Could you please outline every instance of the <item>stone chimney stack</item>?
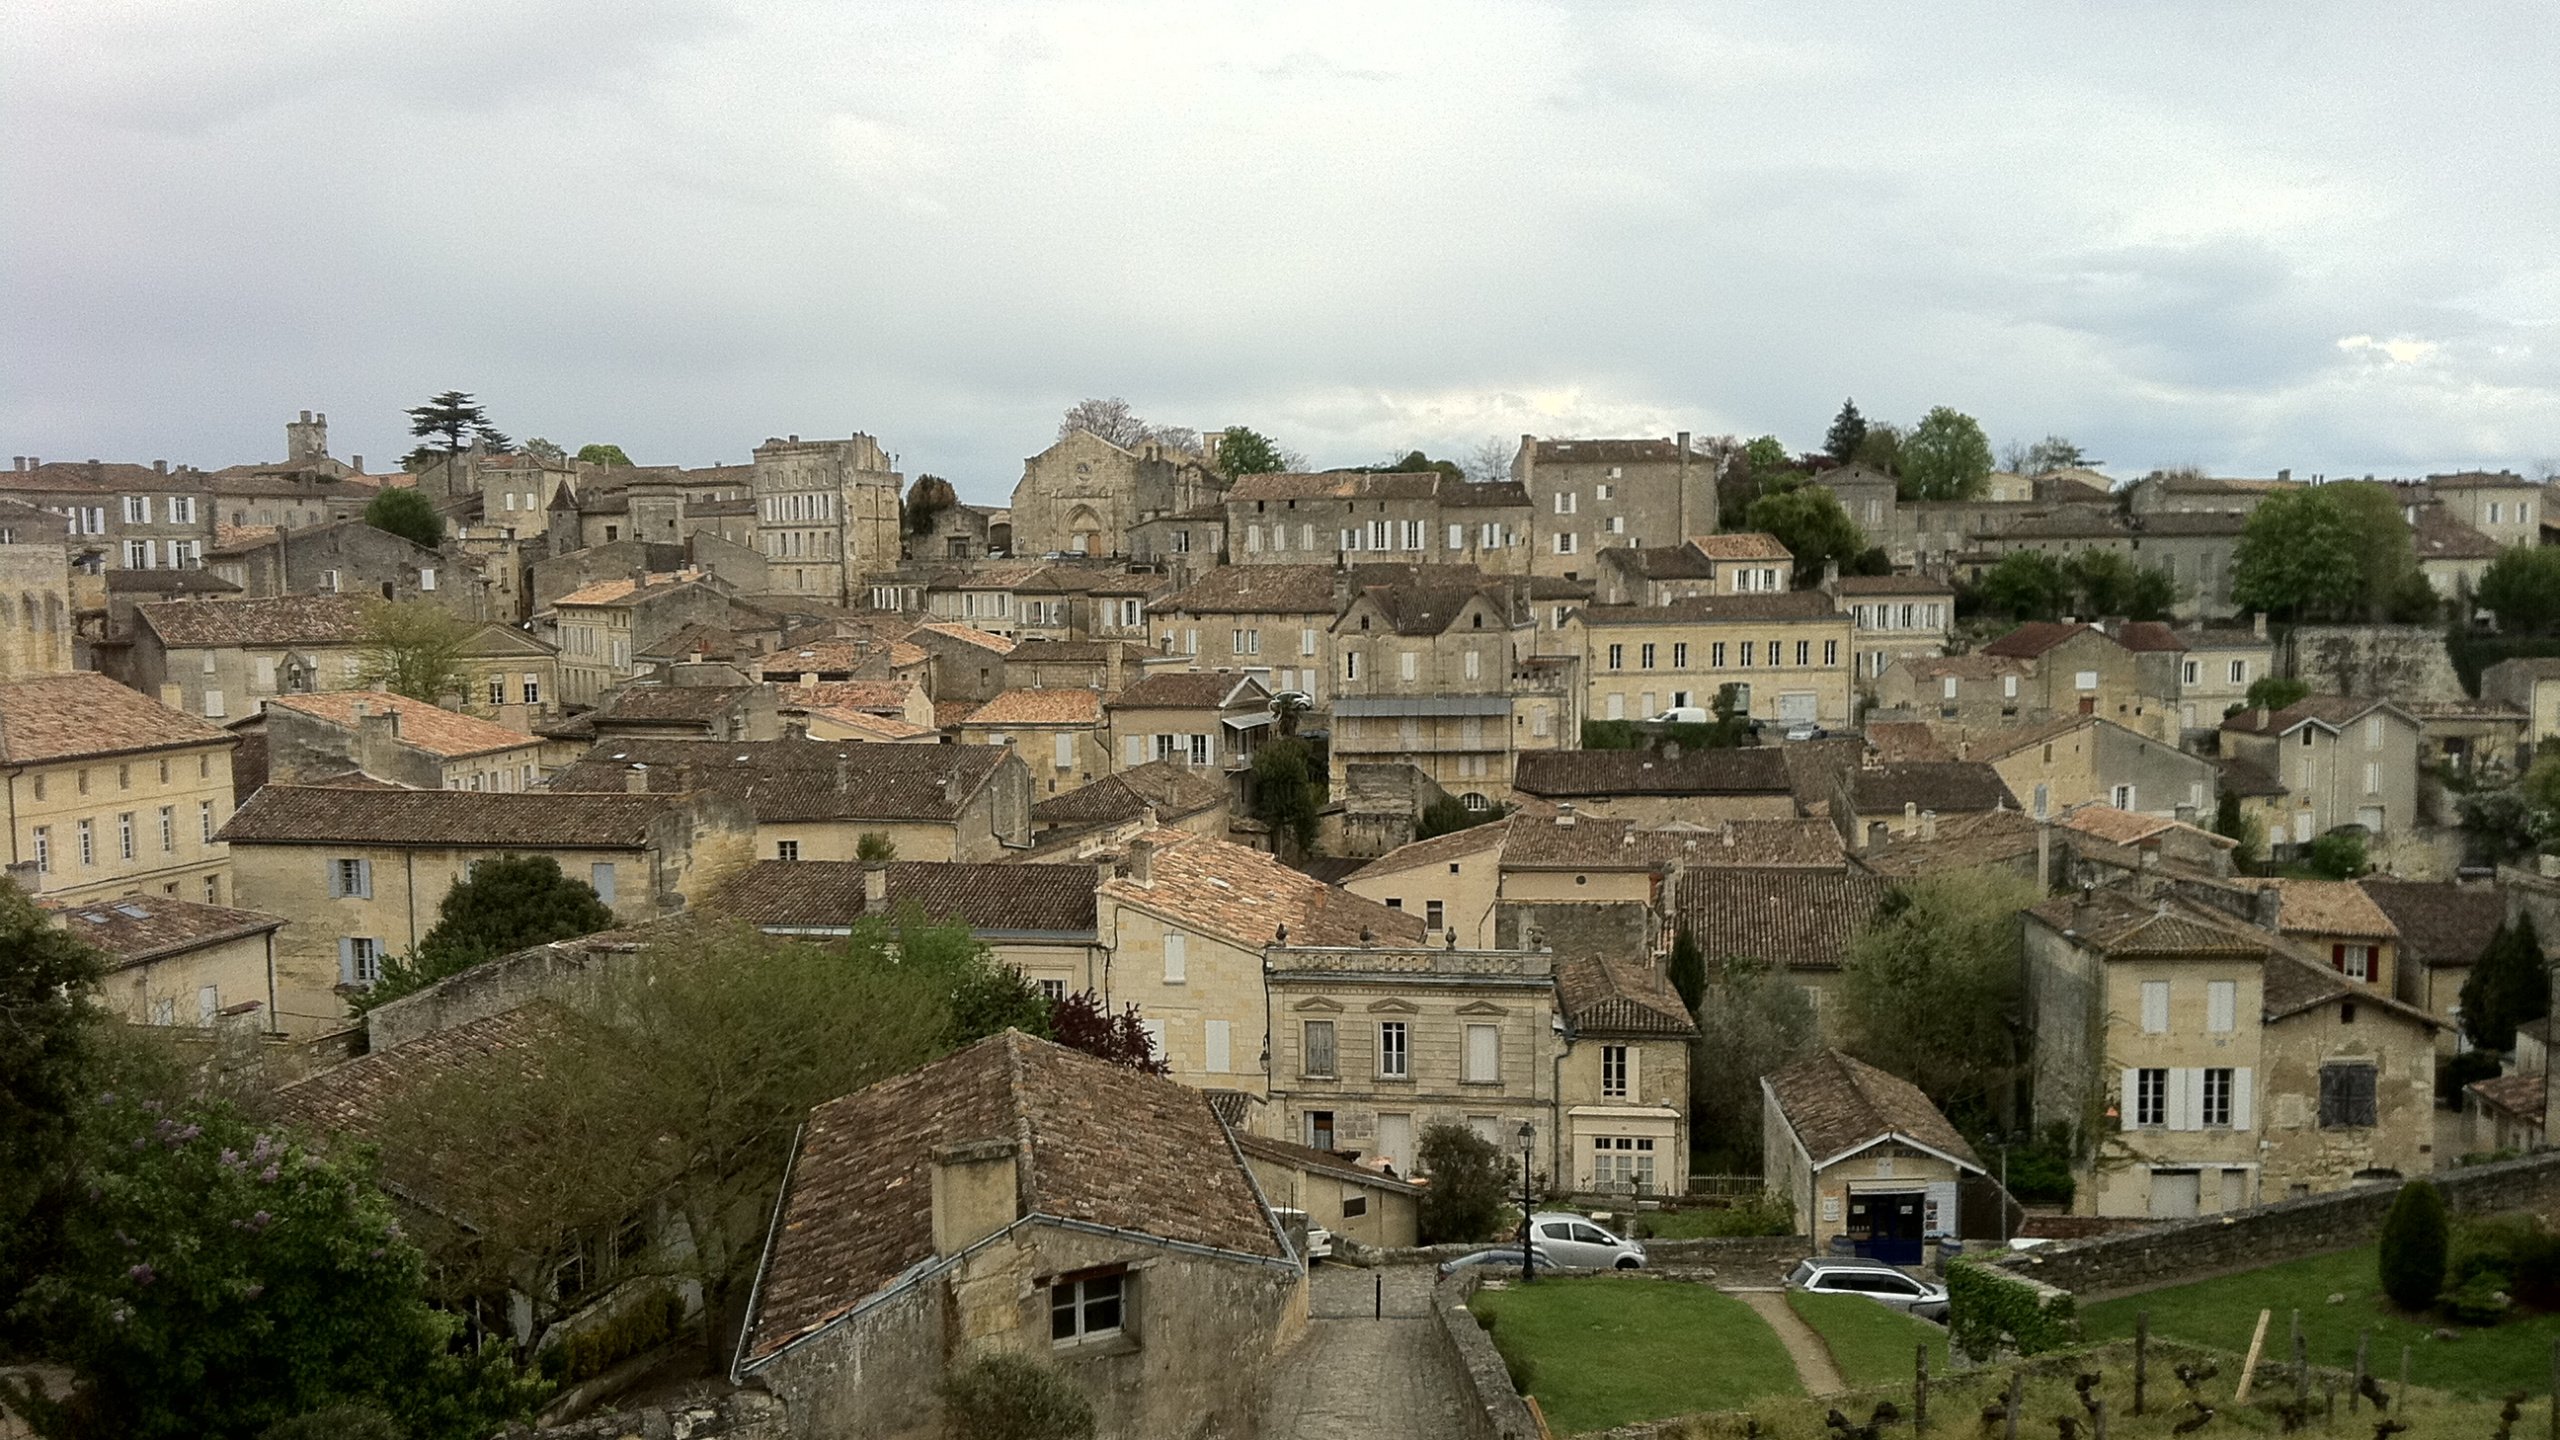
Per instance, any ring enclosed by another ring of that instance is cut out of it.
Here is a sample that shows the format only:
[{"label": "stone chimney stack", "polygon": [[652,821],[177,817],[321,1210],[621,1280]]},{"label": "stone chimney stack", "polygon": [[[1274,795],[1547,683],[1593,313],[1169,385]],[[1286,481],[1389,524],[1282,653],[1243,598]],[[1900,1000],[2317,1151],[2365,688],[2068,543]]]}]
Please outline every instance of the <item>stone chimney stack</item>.
[{"label": "stone chimney stack", "polygon": [[865,914],[876,915],[886,914],[888,866],[885,862],[874,861],[864,864]]},{"label": "stone chimney stack", "polygon": [[933,1248],[938,1256],[951,1256],[1013,1224],[1020,1216],[1017,1142],[1005,1139],[986,1139],[941,1147],[932,1158],[930,1189]]},{"label": "stone chimney stack", "polygon": [[1555,825],[1564,828],[1570,828],[1576,824],[1576,807],[1570,802],[1560,802],[1556,808]]},{"label": "stone chimney stack", "polygon": [[649,792],[649,782],[648,769],[645,764],[635,764],[626,771],[624,777],[625,792],[631,794],[645,794]]},{"label": "stone chimney stack", "polygon": [[1933,841],[1937,839],[1938,817],[1934,809],[1920,813],[1920,833],[1923,840]]},{"label": "stone chimney stack", "polygon": [[1157,848],[1155,842],[1142,838],[1131,841],[1129,848],[1129,877],[1141,886],[1152,886],[1153,880],[1152,873],[1154,853]]},{"label": "stone chimney stack", "polygon": [[2268,627],[2267,616],[2264,611],[2253,612],[2253,633],[2256,639],[2266,639],[2268,635]]},{"label": "stone chimney stack", "polygon": [[2272,885],[2256,890],[2253,900],[2253,922],[2260,928],[2272,931],[2279,931],[2282,903],[2282,893]]}]

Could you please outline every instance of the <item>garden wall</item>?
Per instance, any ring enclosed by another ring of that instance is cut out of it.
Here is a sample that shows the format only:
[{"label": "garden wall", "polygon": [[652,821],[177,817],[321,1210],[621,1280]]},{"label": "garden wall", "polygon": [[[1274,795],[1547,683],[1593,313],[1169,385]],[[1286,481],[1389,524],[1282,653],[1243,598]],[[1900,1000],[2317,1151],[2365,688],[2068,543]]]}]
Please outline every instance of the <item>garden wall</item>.
[{"label": "garden wall", "polygon": [[[2396,1183],[2376,1183],[2215,1216],[2171,1222],[2105,1237],[2049,1245],[1991,1261],[2075,1294],[2083,1302],[2360,1246],[2375,1238],[2399,1188]],[[2560,1198],[2560,1152],[2548,1152],[2516,1160],[2461,1168],[2431,1175],[2456,1214],[2481,1214],[2543,1207]]]},{"label": "garden wall", "polygon": [[1436,1323],[1433,1329],[1460,1393],[1460,1418],[1469,1440],[1540,1440],[1540,1428],[1512,1384],[1507,1369],[1489,1337],[1468,1309],[1468,1300],[1486,1277],[1481,1267],[1471,1267],[1439,1280],[1433,1293]]},{"label": "garden wall", "polygon": [[[1656,1265],[1705,1266],[1740,1276],[1767,1275],[1772,1283],[1797,1261],[1813,1253],[1809,1237],[1800,1235],[1780,1237],[1727,1237],[1688,1239],[1655,1239],[1642,1241],[1650,1261]],[[1345,1262],[1362,1265],[1433,1264],[1494,1247],[1504,1242],[1389,1248],[1367,1246],[1336,1236],[1336,1256]]]}]

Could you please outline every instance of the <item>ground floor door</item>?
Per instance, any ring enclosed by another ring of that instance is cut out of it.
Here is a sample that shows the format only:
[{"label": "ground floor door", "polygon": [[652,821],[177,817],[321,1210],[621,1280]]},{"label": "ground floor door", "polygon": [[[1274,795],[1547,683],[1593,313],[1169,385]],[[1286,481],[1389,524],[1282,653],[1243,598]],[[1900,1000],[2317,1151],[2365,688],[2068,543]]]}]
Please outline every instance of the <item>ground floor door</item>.
[{"label": "ground floor door", "polygon": [[2200,1173],[2195,1170],[2156,1170],[2151,1173],[2151,1190],[2150,1215],[2155,1218],[2194,1218],[2200,1213]]},{"label": "ground floor door", "polygon": [[1861,1256],[1895,1265],[1920,1264],[1924,1231],[1925,1191],[1901,1192],[1852,1192],[1849,1203],[1848,1232]]},{"label": "ground floor door", "polygon": [[1411,1175],[1413,1167],[1413,1146],[1412,1117],[1408,1114],[1381,1114],[1378,1118],[1376,1153],[1390,1163],[1399,1177]]},{"label": "ground floor door", "polygon": [[1817,695],[1813,692],[1782,692],[1779,696],[1779,719],[1789,723],[1814,721],[1818,718],[1817,707]]}]

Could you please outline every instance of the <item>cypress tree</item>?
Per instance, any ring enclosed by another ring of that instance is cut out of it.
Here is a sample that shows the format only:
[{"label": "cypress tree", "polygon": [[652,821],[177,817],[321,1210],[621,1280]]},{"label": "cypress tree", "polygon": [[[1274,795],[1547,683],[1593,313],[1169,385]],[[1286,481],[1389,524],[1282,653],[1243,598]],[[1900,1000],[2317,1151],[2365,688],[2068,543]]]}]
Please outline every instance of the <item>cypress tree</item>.
[{"label": "cypress tree", "polygon": [[2379,1280],[2386,1293],[2404,1311],[2421,1311],[2433,1305],[2443,1288],[2448,1263],[2449,1224],[2446,1206],[2440,1191],[2428,1180],[2413,1180],[2403,1186],[2384,1223],[2379,1240]]},{"label": "cypress tree", "polygon": [[2464,982],[2460,996],[2462,1028],[2476,1046],[2503,1052],[2514,1048],[2516,1026],[2541,1018],[2550,1012],[2550,979],[2530,917],[2521,915],[2497,933]]}]

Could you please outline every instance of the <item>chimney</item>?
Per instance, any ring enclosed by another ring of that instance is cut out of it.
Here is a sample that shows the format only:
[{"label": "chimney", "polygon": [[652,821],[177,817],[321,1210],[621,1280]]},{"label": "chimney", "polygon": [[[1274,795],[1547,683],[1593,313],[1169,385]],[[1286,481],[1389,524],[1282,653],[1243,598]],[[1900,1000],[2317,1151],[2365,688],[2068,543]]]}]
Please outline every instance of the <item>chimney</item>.
[{"label": "chimney", "polygon": [[1002,1139],[985,1139],[942,1147],[934,1152],[930,1177],[930,1197],[933,1248],[937,1255],[948,1257],[1008,1227],[1020,1218],[1017,1141]]},{"label": "chimney", "polygon": [[1129,877],[1142,886],[1152,886],[1152,874],[1153,858],[1156,848],[1155,842],[1141,838],[1131,841],[1129,848]]},{"label": "chimney", "polygon": [[635,588],[645,588],[649,583],[650,572],[643,566],[632,570],[630,577]]},{"label": "chimney", "polygon": [[875,861],[864,864],[864,882],[865,914],[876,915],[886,914],[887,896],[888,865],[884,862]]},{"label": "chimney", "polygon": [[2253,612],[2253,633],[2255,637],[2262,640],[2267,638],[2268,632],[2267,617],[2265,611]]},{"label": "chimney", "polygon": [[1570,829],[1576,822],[1576,807],[1570,802],[1561,802],[1556,807],[1555,825]]},{"label": "chimney", "polygon": [[168,462],[164,459],[158,459],[153,462],[155,474],[165,476],[168,472]]},{"label": "chimney", "polygon": [[360,453],[351,457],[351,468],[355,474],[360,475],[364,473],[364,458]]},{"label": "chimney", "polygon": [[2257,890],[2253,898],[2252,920],[2258,927],[2271,931],[2279,931],[2282,903],[2281,891],[2273,886],[2266,886]]},{"label": "chimney", "polygon": [[1667,740],[1663,746],[1662,751],[1665,761],[1675,761],[1680,758],[1681,748],[1677,740]]},{"label": "chimney", "polygon": [[1904,815],[1905,825],[1903,833],[1908,834],[1918,826],[1919,809],[1915,801],[1906,801],[1904,808]]},{"label": "chimney", "polygon": [[2081,886],[2080,895],[2073,909],[2072,929],[2085,937],[2095,923],[2094,884],[2085,883]]},{"label": "chimney", "polygon": [[1921,813],[1920,819],[1921,835],[1922,840],[1934,841],[1937,837],[1937,812],[1929,810]]},{"label": "chimney", "polygon": [[624,781],[625,792],[631,794],[646,794],[649,790],[649,778],[646,764],[635,764],[625,772]]},{"label": "chimney", "polygon": [[2255,712],[2255,725],[2262,732],[2266,730],[2270,722],[2271,712],[2267,707],[2261,706]]},{"label": "chimney", "polygon": [[1141,824],[1143,830],[1153,830],[1160,827],[1159,813],[1153,803],[1148,803],[1142,807]]},{"label": "chimney", "polygon": [[1721,843],[1727,847],[1732,847],[1737,843],[1734,825],[1732,819],[1728,819],[1723,822],[1721,833]]}]

